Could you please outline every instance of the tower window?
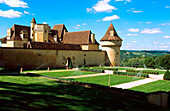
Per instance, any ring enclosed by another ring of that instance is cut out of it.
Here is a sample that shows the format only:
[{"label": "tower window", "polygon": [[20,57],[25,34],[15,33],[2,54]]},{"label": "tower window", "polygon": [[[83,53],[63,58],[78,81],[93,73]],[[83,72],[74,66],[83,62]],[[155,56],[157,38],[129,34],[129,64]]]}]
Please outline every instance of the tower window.
[{"label": "tower window", "polygon": [[119,54],[118,52],[117,55]]},{"label": "tower window", "polygon": [[45,30],[45,33],[47,33],[47,30]]},{"label": "tower window", "polygon": [[32,35],[33,37],[33,34]]},{"label": "tower window", "polygon": [[33,31],[33,28],[32,29]]}]

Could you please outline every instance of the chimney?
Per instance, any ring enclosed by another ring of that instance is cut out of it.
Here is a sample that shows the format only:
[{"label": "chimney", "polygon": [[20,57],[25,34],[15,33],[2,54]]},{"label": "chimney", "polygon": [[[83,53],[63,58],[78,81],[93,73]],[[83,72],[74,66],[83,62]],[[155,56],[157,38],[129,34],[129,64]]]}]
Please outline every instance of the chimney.
[{"label": "chimney", "polygon": [[95,43],[95,34],[91,34],[91,42],[94,43]]},{"label": "chimney", "polygon": [[114,31],[112,29],[110,32],[110,36],[113,37],[114,35]]},{"label": "chimney", "polygon": [[13,29],[9,28],[7,30],[7,39],[10,39],[12,35],[12,30]]}]

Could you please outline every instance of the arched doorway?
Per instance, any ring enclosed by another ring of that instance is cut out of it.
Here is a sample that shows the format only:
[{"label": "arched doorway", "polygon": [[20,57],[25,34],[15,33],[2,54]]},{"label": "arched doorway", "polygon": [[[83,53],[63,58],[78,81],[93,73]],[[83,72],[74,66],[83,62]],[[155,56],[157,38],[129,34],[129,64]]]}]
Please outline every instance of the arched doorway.
[{"label": "arched doorway", "polygon": [[72,69],[73,65],[72,67],[72,62],[70,57],[69,56],[66,62],[66,68],[68,69]]}]

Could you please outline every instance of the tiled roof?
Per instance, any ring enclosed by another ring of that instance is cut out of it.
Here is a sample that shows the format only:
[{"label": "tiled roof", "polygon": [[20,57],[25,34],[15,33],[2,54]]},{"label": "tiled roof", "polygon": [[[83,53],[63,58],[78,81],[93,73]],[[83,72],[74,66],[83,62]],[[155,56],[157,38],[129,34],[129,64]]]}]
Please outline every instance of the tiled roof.
[{"label": "tiled roof", "polygon": [[22,40],[21,35],[20,37],[20,32],[23,30],[27,30],[28,34],[28,38],[30,38],[30,27],[29,26],[25,26],[19,25],[14,24],[12,28],[12,30],[14,33],[13,32],[12,36],[10,40]]},{"label": "tiled roof", "polygon": [[56,43],[52,43],[38,42],[31,42],[30,45],[31,45],[30,48],[37,49],[46,49],[61,50],[81,50],[81,49],[80,45],[66,44]]},{"label": "tiled roof", "polygon": [[[100,41],[106,41],[111,40],[122,41],[122,40],[118,35],[114,27],[113,28],[113,24],[111,23],[107,31],[103,37]],[[110,35],[110,31],[114,31],[114,36],[112,38]]]},{"label": "tiled roof", "polygon": [[[81,31],[75,32],[69,32],[65,33],[64,37],[63,38],[63,43],[66,44],[80,44],[78,45],[85,44],[92,44],[91,41],[91,37],[90,39],[91,33],[91,31],[89,30],[85,31]],[[94,44],[99,44],[96,40]]]},{"label": "tiled roof", "polygon": [[51,29],[53,30],[57,30],[58,32],[58,37],[62,39],[63,39],[64,31],[64,29],[67,33],[68,32],[64,24],[60,24],[58,25],[53,25],[55,26]]},{"label": "tiled roof", "polygon": [[36,25],[36,23],[34,16],[31,22],[31,23],[35,23]]},{"label": "tiled roof", "polygon": [[4,38],[0,38],[1,43],[7,43],[7,37],[2,37]]}]

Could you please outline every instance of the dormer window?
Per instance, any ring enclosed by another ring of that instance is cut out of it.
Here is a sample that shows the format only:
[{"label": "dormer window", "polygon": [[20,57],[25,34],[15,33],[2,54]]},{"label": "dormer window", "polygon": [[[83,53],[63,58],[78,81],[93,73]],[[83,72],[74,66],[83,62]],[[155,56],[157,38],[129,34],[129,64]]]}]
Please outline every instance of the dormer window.
[{"label": "dormer window", "polygon": [[26,30],[22,30],[20,33],[21,38],[23,39],[27,39],[28,37],[28,31]]},{"label": "dormer window", "polygon": [[113,37],[114,35],[114,31],[112,29],[110,32],[110,36]]}]

